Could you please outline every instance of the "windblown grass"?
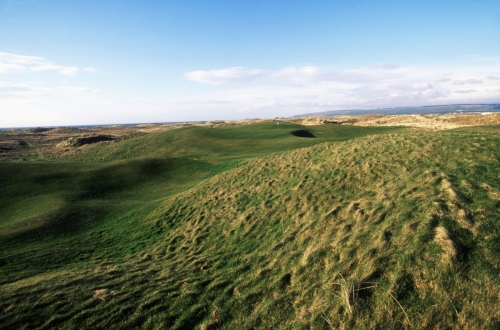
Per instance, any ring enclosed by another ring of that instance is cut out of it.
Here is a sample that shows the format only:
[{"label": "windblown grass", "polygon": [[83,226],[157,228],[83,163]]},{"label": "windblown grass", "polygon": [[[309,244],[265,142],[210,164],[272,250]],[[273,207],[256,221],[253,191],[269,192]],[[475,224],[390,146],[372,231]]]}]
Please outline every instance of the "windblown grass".
[{"label": "windblown grass", "polygon": [[[288,151],[275,152],[294,140],[277,136],[275,142],[266,135],[252,147],[251,137],[235,142],[234,154],[216,149],[231,141],[229,130],[216,133],[228,140],[204,151],[201,143],[190,152],[188,143],[178,154],[199,159],[177,158],[170,163],[155,152],[155,161],[131,156],[155,149],[151,146],[117,147],[109,157],[115,159],[123,150],[126,160],[108,163],[0,164],[4,170],[2,196],[10,196],[1,206],[9,216],[0,229],[0,324],[5,328],[169,328],[173,329],[326,328],[471,328],[496,329],[500,324],[499,298],[500,206],[495,194],[499,191],[500,135],[478,129],[464,132],[380,134],[328,142],[327,133],[308,127],[317,137],[314,142],[293,142]],[[90,148],[78,160],[96,161],[104,151]],[[25,201],[37,201],[41,212],[16,210]],[[249,147],[247,157],[241,148]],[[267,143],[259,155],[254,154]]]}]

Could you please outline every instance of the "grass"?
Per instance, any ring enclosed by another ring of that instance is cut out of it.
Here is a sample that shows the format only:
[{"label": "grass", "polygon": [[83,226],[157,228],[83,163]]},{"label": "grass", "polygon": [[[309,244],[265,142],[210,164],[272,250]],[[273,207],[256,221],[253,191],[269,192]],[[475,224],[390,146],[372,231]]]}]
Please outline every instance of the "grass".
[{"label": "grass", "polygon": [[[492,127],[434,133],[417,133],[401,129],[359,128],[330,125],[304,127],[293,124],[280,124],[280,130],[265,124],[214,128],[186,128],[147,135],[113,144],[85,147],[79,153],[56,162],[0,163],[2,186],[0,233],[0,322],[3,328],[170,328],[174,329],[323,328],[471,328],[496,329],[500,325],[499,298],[500,206],[499,150],[500,137]],[[308,130],[317,138],[300,138],[289,133],[296,130]]]},{"label": "grass", "polygon": [[[206,127],[188,127],[140,136],[126,140],[121,143],[102,144],[90,145],[80,150],[75,154],[70,154],[56,160],[60,161],[97,162],[140,157],[176,157],[193,158],[220,163],[232,160],[245,159],[266,154],[311,146],[323,142],[343,141],[368,135],[390,133],[404,130],[403,128],[379,127],[358,127],[335,125],[307,126],[286,122],[282,122],[278,130],[275,122],[241,125],[234,125],[210,128]],[[297,130],[307,130],[317,138],[298,138],[290,133]]]},{"label": "grass", "polygon": [[356,300],[360,297],[367,293],[361,291],[368,290],[374,288],[373,283],[367,281],[367,278],[360,280],[347,279],[340,275],[341,278],[338,283],[336,283],[339,287],[338,297],[340,302],[344,308],[349,314],[353,314],[354,307],[356,304]]}]

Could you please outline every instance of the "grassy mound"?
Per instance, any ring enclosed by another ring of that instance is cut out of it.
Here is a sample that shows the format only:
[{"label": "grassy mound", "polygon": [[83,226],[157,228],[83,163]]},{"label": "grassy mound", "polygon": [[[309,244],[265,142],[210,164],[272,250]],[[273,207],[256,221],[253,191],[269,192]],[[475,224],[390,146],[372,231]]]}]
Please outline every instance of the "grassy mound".
[{"label": "grassy mound", "polygon": [[[499,126],[435,133],[410,133],[373,135],[339,142],[357,136],[326,131],[341,126],[307,127],[317,139],[301,139],[289,133],[302,127],[280,125],[281,134],[244,127],[177,129],[168,145],[166,132],[121,142],[126,146],[103,145],[77,157],[94,160],[105,150],[116,152],[110,158],[152,150],[156,158],[139,158],[106,163],[2,164],[2,196],[9,196],[0,206],[7,216],[0,224],[0,309],[0,324],[7,328],[170,328],[174,329],[321,328],[472,328],[495,329],[500,326],[500,312],[497,307],[500,293],[499,278],[500,227]],[[195,155],[205,160],[158,157],[169,153],[179,155]],[[181,149],[173,137],[194,143]],[[270,153],[288,145],[289,151]],[[219,150],[226,143],[235,149]],[[27,203],[24,209],[14,203]],[[261,148],[261,155],[250,159]],[[206,133],[204,143],[198,139]]]},{"label": "grassy mound", "polygon": [[11,140],[3,139],[5,140],[0,140],[0,152],[5,151],[7,151],[22,148],[26,148],[29,146],[25,141],[21,140]]},{"label": "grassy mound", "polygon": [[[403,128],[385,127],[358,127],[330,125],[311,126],[307,127],[297,124],[281,122],[278,129],[275,122],[266,122],[248,125],[235,125],[216,127],[188,127],[144,135],[128,139],[120,143],[88,145],[84,150],[77,150],[75,154],[66,155],[57,161],[98,162],[122,159],[127,159],[147,156],[152,157],[186,157],[214,161],[220,163],[228,160],[241,159],[277,152],[311,146],[323,142],[342,141],[374,134],[380,134],[403,131]],[[292,135],[292,131],[304,130],[318,138],[316,139],[303,139]]]}]

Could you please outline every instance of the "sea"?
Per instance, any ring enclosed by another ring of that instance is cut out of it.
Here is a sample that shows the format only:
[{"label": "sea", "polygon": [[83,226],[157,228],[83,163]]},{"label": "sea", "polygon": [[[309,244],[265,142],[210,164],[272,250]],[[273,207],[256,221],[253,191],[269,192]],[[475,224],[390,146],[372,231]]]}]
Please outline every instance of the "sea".
[{"label": "sea", "polygon": [[87,128],[106,127],[117,126],[130,127],[146,125],[155,125],[178,124],[202,123],[206,123],[206,121],[194,121],[190,122],[166,122],[144,123],[139,123],[117,124],[107,124],[85,125],[71,125],[49,126],[39,126],[17,127],[0,127],[0,131],[7,130],[12,130],[14,129],[23,130],[35,128],[74,128],[83,129]]}]

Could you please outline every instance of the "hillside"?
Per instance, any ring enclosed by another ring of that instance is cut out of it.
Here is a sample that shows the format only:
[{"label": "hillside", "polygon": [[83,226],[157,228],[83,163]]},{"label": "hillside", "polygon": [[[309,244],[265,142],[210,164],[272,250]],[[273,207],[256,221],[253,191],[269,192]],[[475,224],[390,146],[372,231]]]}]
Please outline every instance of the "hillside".
[{"label": "hillside", "polygon": [[[468,328],[497,329],[500,325],[499,299],[500,243],[500,126],[481,126],[436,132],[413,132],[405,129],[335,125],[305,126],[289,123],[277,128],[266,124],[239,126],[182,128],[135,137],[116,143],[100,143],[48,159],[52,162],[0,163],[2,187],[0,234],[0,323],[3,328],[106,328],[239,329],[262,328],[324,329],[353,328]],[[304,131],[316,137],[306,139]]]}]

